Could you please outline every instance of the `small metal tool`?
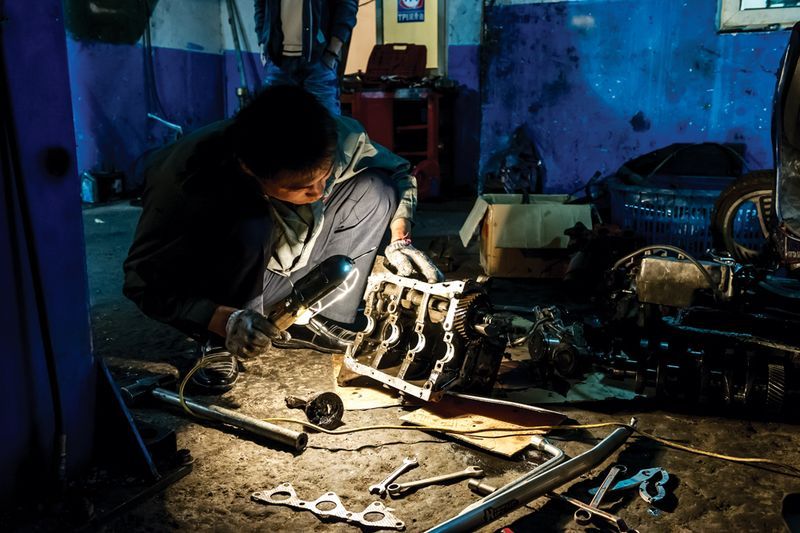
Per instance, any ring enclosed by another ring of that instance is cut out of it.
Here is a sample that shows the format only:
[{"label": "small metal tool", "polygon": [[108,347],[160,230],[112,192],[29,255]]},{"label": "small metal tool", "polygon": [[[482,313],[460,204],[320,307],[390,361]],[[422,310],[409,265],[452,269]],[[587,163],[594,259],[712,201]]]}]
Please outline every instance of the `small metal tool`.
[{"label": "small metal tool", "polygon": [[332,392],[323,392],[308,398],[303,398],[292,396],[286,396],[285,400],[287,407],[303,409],[309,421],[325,429],[334,429],[340,424],[344,411],[343,403],[340,397]]},{"label": "small metal tool", "polygon": [[[592,507],[588,504],[574,498],[562,494],[552,493],[545,494],[548,498],[561,500],[581,509],[589,510],[593,515],[604,519],[609,522],[621,533],[639,533],[636,529],[629,528],[623,519],[617,516],[597,508]],[[484,496],[495,492],[496,487],[480,480],[475,479],[468,482],[469,488],[477,494]]]},{"label": "small metal tool", "polygon": [[355,512],[346,508],[335,493],[329,492],[312,501],[307,501],[299,499],[294,489],[290,483],[283,483],[272,489],[252,493],[251,499],[256,502],[268,505],[283,505],[299,510],[309,511],[322,518],[331,520],[336,519],[352,524],[358,524],[364,529],[372,530],[379,529],[391,529],[401,531],[405,529],[405,523],[393,515],[391,509],[387,508],[380,502],[376,501],[367,506],[362,512]]},{"label": "small metal tool", "polygon": [[[622,465],[614,465],[611,469],[602,483],[594,495],[588,506],[592,508],[598,508],[603,498],[619,473],[623,473],[626,471],[626,467]],[[582,508],[575,511],[574,518],[575,522],[581,525],[585,525],[589,524],[594,513],[589,510]]]},{"label": "small metal tool", "polygon": [[613,524],[620,533],[639,533],[636,529],[629,528],[623,519],[617,516],[592,506],[574,498],[560,494],[551,493],[547,495],[551,498],[556,498],[566,502],[588,513],[592,516],[596,516],[605,520]]},{"label": "small metal tool", "polygon": [[387,486],[395,480],[401,475],[407,471],[418,466],[418,461],[415,456],[408,458],[404,458],[402,466],[401,465],[381,482],[377,484],[370,486],[369,489],[370,494],[375,494],[383,496],[387,493]]},{"label": "small metal tool", "polygon": [[[645,502],[649,503],[653,503],[664,498],[666,494],[664,486],[669,480],[669,474],[665,469],[658,467],[654,467],[641,470],[632,477],[619,481],[608,490],[609,492],[630,489],[634,488],[638,486],[640,495]],[[654,496],[649,490],[649,486],[653,486],[656,493]],[[599,488],[594,488],[589,491],[590,494],[595,494]]]},{"label": "small metal tool", "polygon": [[484,470],[476,466],[471,466],[462,471],[409,482],[401,484],[395,483],[388,485],[387,489],[390,495],[394,497],[430,485],[444,483],[451,481],[459,480],[467,478],[481,478],[485,476]]},{"label": "small metal tool", "polygon": [[[656,480],[656,475],[643,482],[639,486],[639,494],[642,499],[649,504],[651,504],[664,498],[666,494],[665,484],[669,481],[669,475],[665,470],[659,469],[660,478]],[[650,488],[651,486],[655,489],[655,494],[651,493]]]}]

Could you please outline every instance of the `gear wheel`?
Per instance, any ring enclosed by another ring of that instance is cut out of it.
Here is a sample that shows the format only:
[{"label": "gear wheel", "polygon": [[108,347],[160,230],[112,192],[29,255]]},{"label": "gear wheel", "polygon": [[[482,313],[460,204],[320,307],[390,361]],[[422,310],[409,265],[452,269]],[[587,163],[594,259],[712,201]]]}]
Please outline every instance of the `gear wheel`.
[{"label": "gear wheel", "polygon": [[453,325],[453,329],[464,339],[469,340],[476,338],[480,336],[471,326],[470,319],[476,307],[488,307],[488,301],[484,292],[472,292],[460,298],[456,308]]},{"label": "gear wheel", "polygon": [[783,364],[768,364],[767,389],[765,406],[768,412],[772,414],[779,414],[783,407],[785,395],[785,372]]}]

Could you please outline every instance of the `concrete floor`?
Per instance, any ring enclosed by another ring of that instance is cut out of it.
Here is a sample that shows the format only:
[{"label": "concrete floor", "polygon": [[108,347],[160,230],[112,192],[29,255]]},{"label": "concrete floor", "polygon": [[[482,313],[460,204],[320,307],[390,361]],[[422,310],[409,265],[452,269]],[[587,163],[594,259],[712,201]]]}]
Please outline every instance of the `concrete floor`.
[{"label": "concrete floor", "polygon": [[[103,526],[105,531],[351,531],[354,526],[323,522],[310,513],[282,507],[261,505],[250,500],[250,494],[289,481],[302,499],[312,500],[326,492],[336,492],[349,510],[359,512],[376,499],[366,491],[409,455],[416,455],[422,464],[407,479],[426,477],[477,465],[487,470],[487,480],[495,484],[511,480],[542,460],[533,452],[511,459],[504,459],[437,434],[396,430],[333,436],[311,433],[307,450],[300,455],[192,420],[175,411],[144,408],[135,410],[136,417],[175,429],[180,448],[188,448],[195,460],[193,473]],[[588,492],[614,463],[624,463],[630,471],[660,465],[672,474],[671,493],[657,517],[648,511],[648,505],[631,492],[609,508],[641,531],[784,531],[780,512],[783,494],[800,490],[799,479],[661,447],[641,438],[634,438],[599,469],[560,490],[588,502]],[[104,357],[116,376],[134,373],[184,370],[191,365],[192,346],[182,335],[141,315],[121,294],[122,265],[140,209],[122,203],[84,210],[96,355]],[[625,421],[635,414],[643,429],[697,447],[733,455],[766,457],[800,466],[800,435],[792,424],[742,420],[668,411],[648,404],[628,402],[601,402],[591,404],[546,406],[561,411],[578,422]],[[285,407],[283,397],[329,390],[332,377],[330,357],[307,351],[277,351],[248,365],[236,388],[215,401],[257,417],[302,415]],[[464,483],[427,488],[402,499],[383,501],[406,526],[406,531],[422,531],[451,516],[476,499]],[[506,525],[513,531],[582,531],[572,520],[573,509],[559,502],[540,499],[481,530],[494,531]],[[464,203],[421,207],[416,232],[418,244],[433,236],[455,236],[470,206]],[[399,423],[402,407],[346,412],[345,427]],[[557,432],[552,441],[572,456],[583,451],[609,430]],[[548,304],[557,287],[544,292],[538,283],[519,283],[503,293],[530,304]],[[456,246],[459,275],[476,275],[477,259],[473,251]],[[103,495],[97,494],[96,507],[104,509]],[[133,488],[138,482],[132,478],[120,482]]]}]

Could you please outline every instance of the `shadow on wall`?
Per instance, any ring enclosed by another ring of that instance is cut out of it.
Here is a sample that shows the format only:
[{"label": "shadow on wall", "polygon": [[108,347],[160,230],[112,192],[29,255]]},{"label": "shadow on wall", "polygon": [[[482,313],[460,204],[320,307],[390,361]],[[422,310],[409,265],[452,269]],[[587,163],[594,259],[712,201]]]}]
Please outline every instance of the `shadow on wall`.
[{"label": "shadow on wall", "polygon": [[473,193],[477,183],[476,177],[480,152],[480,142],[481,104],[479,78],[480,53],[478,45],[450,45],[448,49],[448,75],[459,83],[458,91],[453,106],[454,131],[452,144],[458,151],[454,154],[453,169],[455,190],[467,190]]},{"label": "shadow on wall", "polygon": [[600,2],[486,5],[482,86],[481,169],[520,124],[541,149],[547,173],[546,192],[568,192],[581,186],[596,172],[611,173],[628,159],[676,142],[746,142],[750,168],[771,167],[770,112],[776,72],[787,37],[785,32],[717,35],[716,30],[716,3],[699,0],[676,2],[622,0],[615,2]]},{"label": "shadow on wall", "polygon": [[78,41],[86,40],[117,44],[134,44],[141,39],[150,17],[159,0],[93,0],[89,2],[82,0],[63,0],[63,6],[66,28],[72,38]]}]

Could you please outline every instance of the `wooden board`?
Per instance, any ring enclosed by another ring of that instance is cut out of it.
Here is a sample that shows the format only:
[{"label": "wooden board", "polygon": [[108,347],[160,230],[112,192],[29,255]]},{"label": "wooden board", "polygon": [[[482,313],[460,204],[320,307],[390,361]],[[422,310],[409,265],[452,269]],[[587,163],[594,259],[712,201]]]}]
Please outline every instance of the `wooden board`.
[{"label": "wooden board", "polygon": [[[566,419],[566,415],[553,411],[527,406],[485,402],[446,395],[439,402],[426,404],[412,413],[402,416],[401,420],[412,424],[419,425],[443,427],[456,430],[467,430],[481,428],[506,428],[511,427],[520,428],[547,425],[558,425]],[[488,431],[484,433],[463,435],[449,434],[453,438],[464,441],[491,452],[510,457],[526,448],[530,443],[531,435],[497,436],[507,434],[507,431]],[[536,432],[542,434],[547,432]]]},{"label": "wooden board", "polygon": [[360,385],[354,386],[340,386],[336,379],[343,365],[343,355],[337,354],[332,357],[333,375],[333,391],[342,399],[345,410],[363,410],[399,406],[403,403],[399,395],[384,388],[378,382],[365,377],[356,381]]}]

